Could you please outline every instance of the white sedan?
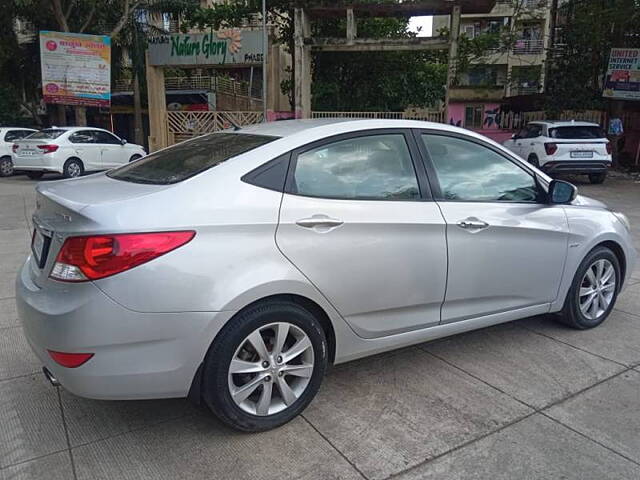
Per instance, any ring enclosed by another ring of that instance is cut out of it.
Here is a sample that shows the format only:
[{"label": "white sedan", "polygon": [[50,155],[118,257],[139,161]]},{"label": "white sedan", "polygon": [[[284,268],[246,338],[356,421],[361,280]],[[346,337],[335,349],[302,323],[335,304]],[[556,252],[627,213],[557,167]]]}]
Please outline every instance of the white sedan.
[{"label": "white sedan", "polygon": [[146,152],[142,146],[129,143],[106,130],[87,127],[52,127],[35,133],[14,143],[12,148],[13,154],[13,162],[15,170],[25,171],[30,178],[40,178],[45,172],[54,172],[62,174],[67,178],[78,177],[85,172],[105,170],[120,166],[145,156]]},{"label": "white sedan", "polygon": [[4,177],[12,175],[14,171],[11,153],[12,146],[15,141],[23,138],[37,131],[33,129],[21,127],[2,127],[0,130],[0,177]]}]

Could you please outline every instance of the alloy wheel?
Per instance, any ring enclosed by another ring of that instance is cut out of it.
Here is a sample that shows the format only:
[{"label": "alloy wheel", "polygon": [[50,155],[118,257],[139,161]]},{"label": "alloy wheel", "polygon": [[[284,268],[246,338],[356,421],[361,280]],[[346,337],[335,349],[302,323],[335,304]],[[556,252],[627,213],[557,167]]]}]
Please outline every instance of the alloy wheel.
[{"label": "alloy wheel", "polygon": [[0,176],[9,176],[13,174],[13,165],[11,161],[12,160],[8,160],[4,159],[6,160],[0,160]]},{"label": "alloy wheel", "polygon": [[588,319],[595,320],[604,314],[608,309],[613,299],[616,286],[616,275],[615,268],[609,260],[605,259],[598,259],[588,268],[584,276],[580,285],[579,296],[579,304],[582,315]]},{"label": "alloy wheel", "polygon": [[77,163],[73,162],[69,164],[67,169],[69,177],[73,178],[76,177],[80,176],[81,172],[81,167]]},{"label": "alloy wheel", "polygon": [[258,328],[245,338],[235,352],[229,366],[228,377],[229,392],[235,404],[247,413],[260,416],[270,415],[283,411],[294,403],[303,394],[311,379],[314,367],[314,353],[312,344],[307,334],[298,326],[285,322],[276,322]]}]

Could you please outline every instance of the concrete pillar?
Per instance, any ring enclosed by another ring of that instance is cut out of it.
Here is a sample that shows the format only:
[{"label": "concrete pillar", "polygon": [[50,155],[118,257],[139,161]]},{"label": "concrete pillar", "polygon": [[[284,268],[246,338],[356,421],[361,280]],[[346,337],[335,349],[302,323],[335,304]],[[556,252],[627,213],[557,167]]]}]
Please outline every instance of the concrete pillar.
[{"label": "concrete pillar", "polygon": [[146,71],[148,98],[149,126],[150,131],[149,142],[149,150],[152,152],[168,146],[168,132],[166,104],[164,71],[162,67],[153,66],[149,64],[147,53],[146,64]]},{"label": "concrete pillar", "polygon": [[295,93],[295,113],[297,118],[310,118],[311,114],[311,52],[310,47],[304,44],[304,39],[310,36],[310,26],[308,17],[303,8],[296,8],[294,12],[294,51],[295,63],[294,67],[295,71],[294,85]]},{"label": "concrete pillar", "polygon": [[347,43],[351,45],[355,43],[354,41],[357,35],[357,28],[354,15],[353,8],[347,10],[347,24],[346,29]]},{"label": "concrete pillar", "polygon": [[448,69],[447,78],[445,102],[445,107],[444,122],[449,123],[449,112],[450,90],[456,74],[456,62],[458,51],[458,42],[460,31],[460,23],[461,9],[460,5],[456,4],[452,6],[449,43]]}]

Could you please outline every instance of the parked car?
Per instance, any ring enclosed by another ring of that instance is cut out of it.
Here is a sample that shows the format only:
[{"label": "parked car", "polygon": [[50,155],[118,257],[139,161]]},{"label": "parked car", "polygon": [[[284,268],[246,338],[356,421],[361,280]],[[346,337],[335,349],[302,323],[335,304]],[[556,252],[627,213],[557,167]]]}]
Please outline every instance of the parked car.
[{"label": "parked car", "polygon": [[142,157],[147,154],[142,146],[129,143],[106,130],[87,127],[53,127],[42,130],[16,142],[12,146],[14,166],[16,170],[25,171],[29,178],[36,179],[48,172],[57,172],[69,178],[81,176],[85,172],[105,170],[121,166]]},{"label": "parked car", "polygon": [[607,318],[637,259],[627,217],[581,195],[571,183],[553,180],[500,145],[476,133],[448,125],[404,120],[322,120],[274,122],[206,135],[154,153],[138,161],[106,173],[38,185],[31,254],[17,276],[16,291],[18,310],[27,338],[50,380],[81,396],[103,399],[133,399],[188,396],[204,403],[224,422],[243,431],[259,431],[279,426],[299,414],[317,393],[327,366],[445,336],[534,315],[552,313],[577,330],[595,327]]},{"label": "parked car", "polygon": [[14,169],[12,159],[12,146],[15,141],[23,138],[37,131],[33,129],[21,127],[0,127],[0,177],[6,177],[11,175],[14,173]]},{"label": "parked car", "polygon": [[612,160],[610,143],[601,127],[596,123],[572,121],[536,121],[529,124],[510,139],[504,142],[504,146],[537,167],[551,175],[560,173],[587,174],[592,184],[598,184],[604,182]]}]

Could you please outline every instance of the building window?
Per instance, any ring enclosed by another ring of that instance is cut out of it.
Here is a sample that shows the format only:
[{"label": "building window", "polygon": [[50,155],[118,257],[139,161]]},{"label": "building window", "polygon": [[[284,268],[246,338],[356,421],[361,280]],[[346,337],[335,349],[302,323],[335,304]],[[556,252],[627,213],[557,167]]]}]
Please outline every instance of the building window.
[{"label": "building window", "polygon": [[483,123],[484,105],[467,105],[465,107],[464,128],[482,128]]}]

